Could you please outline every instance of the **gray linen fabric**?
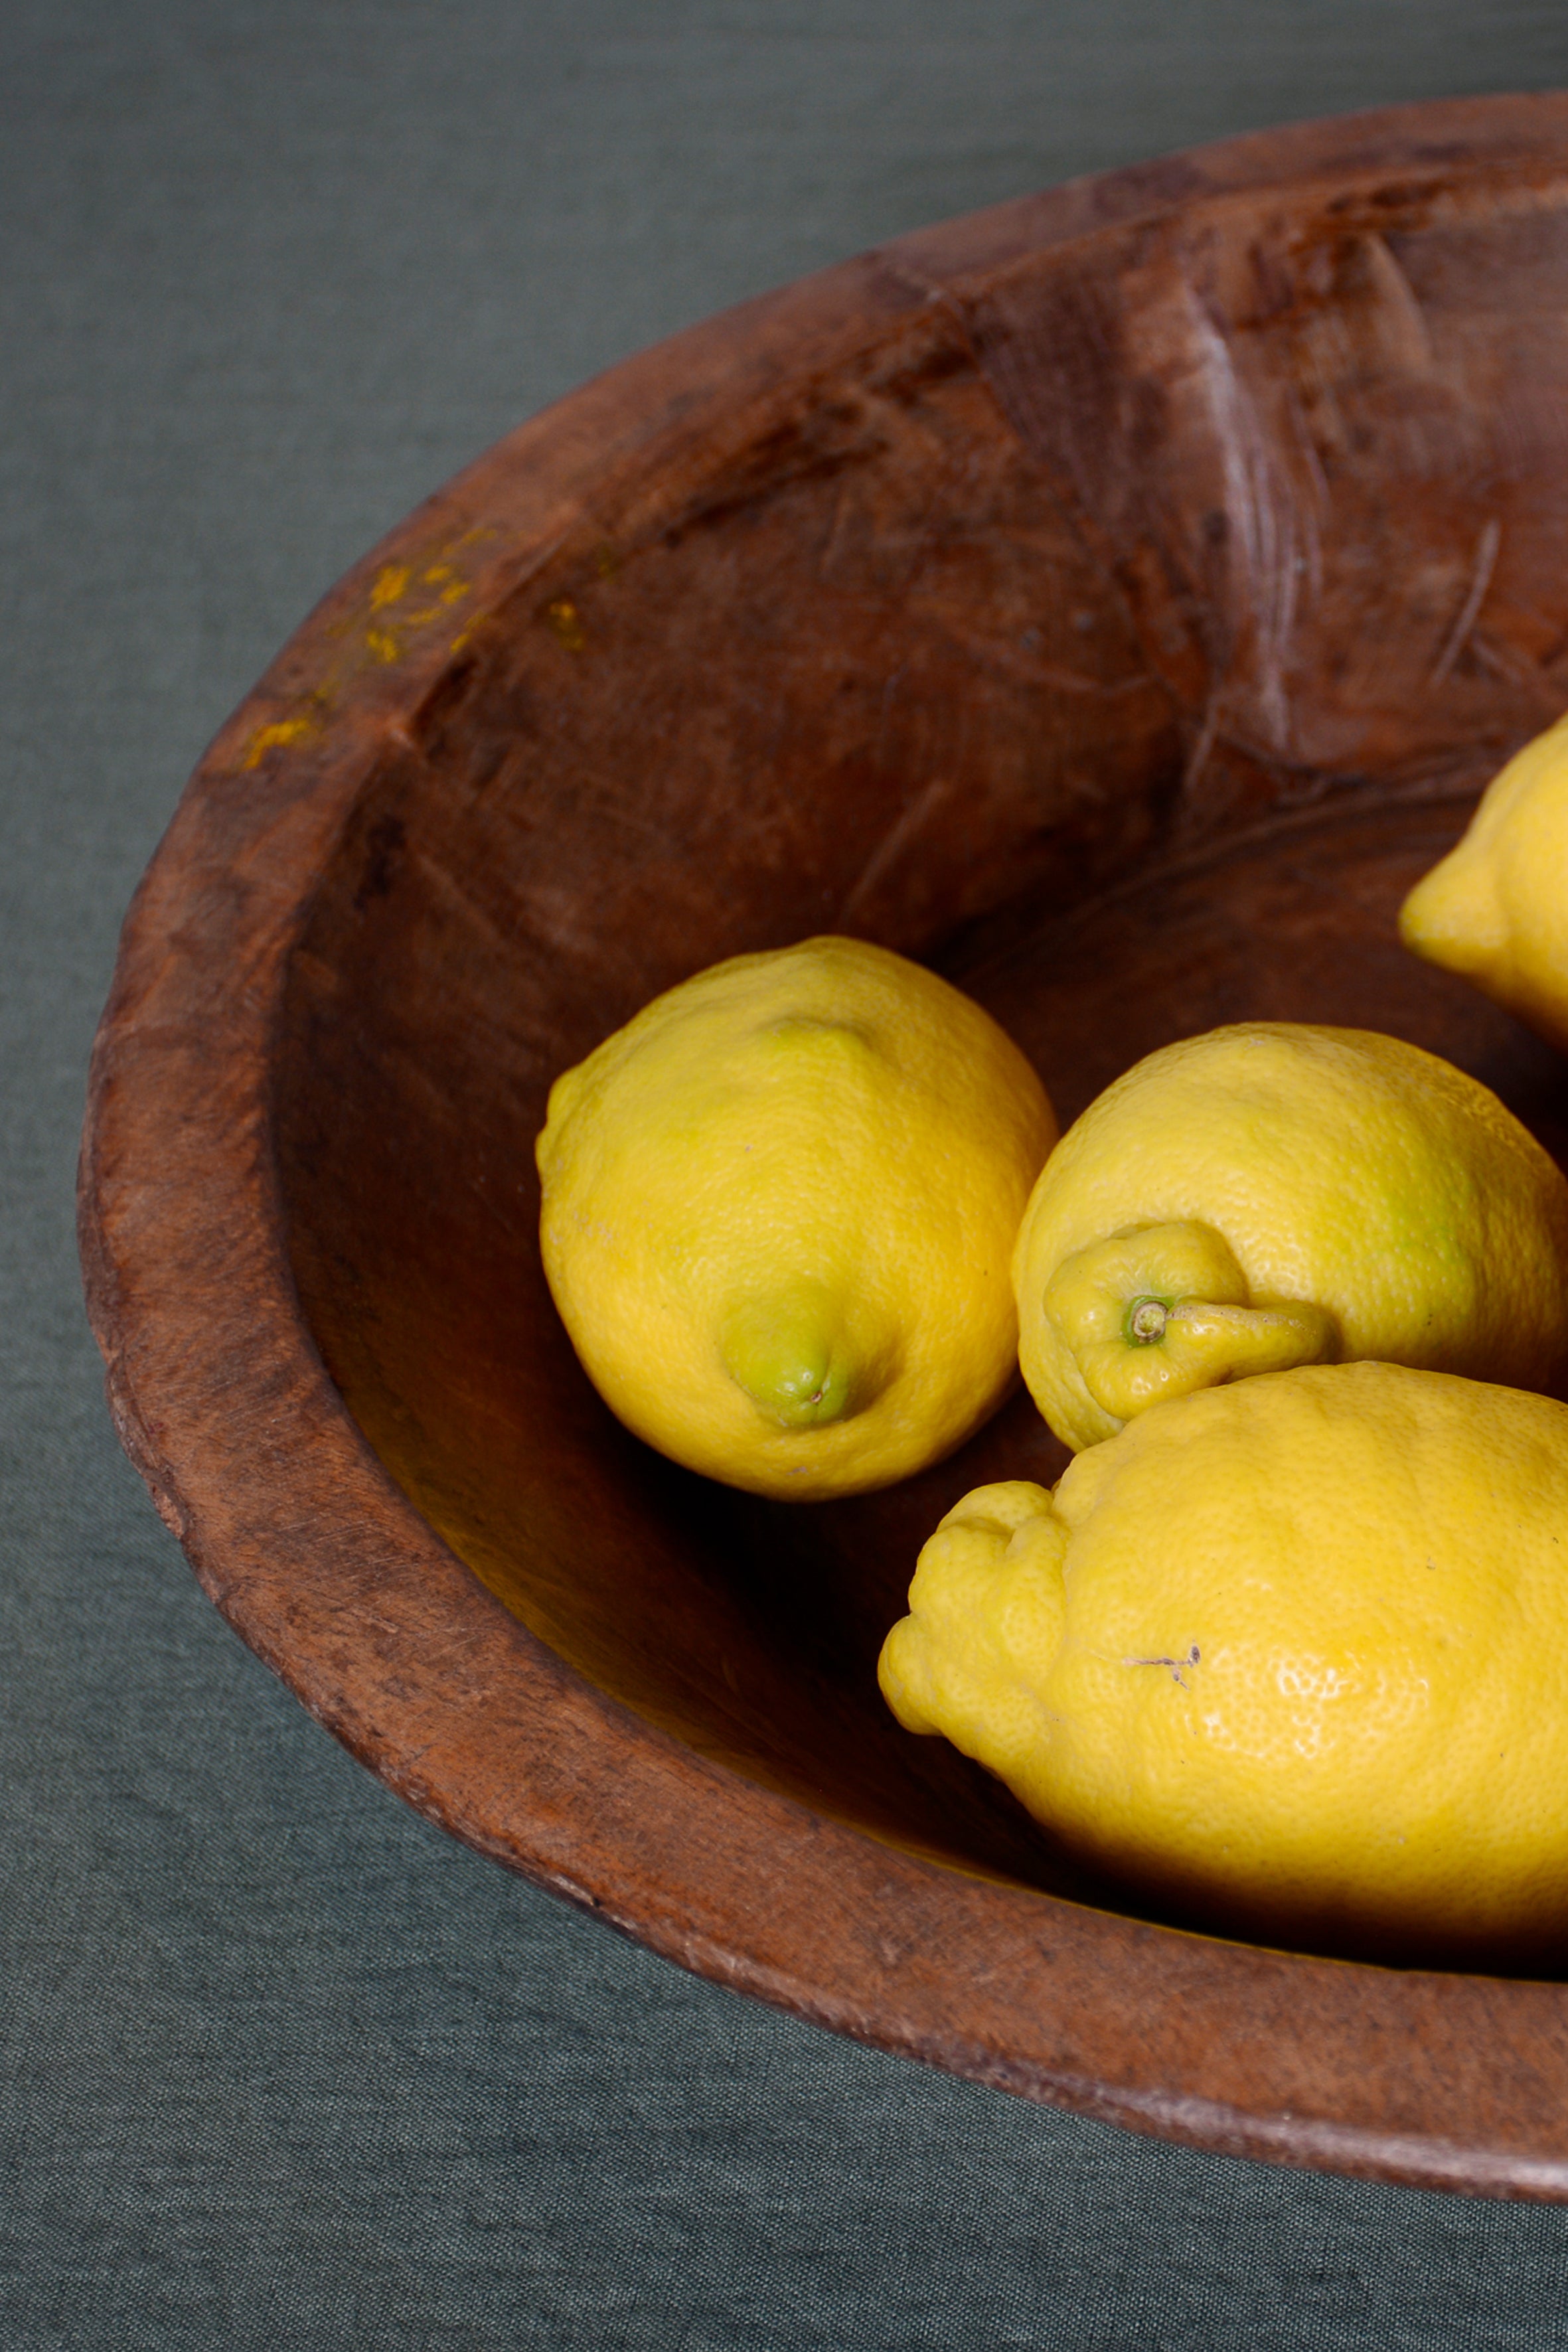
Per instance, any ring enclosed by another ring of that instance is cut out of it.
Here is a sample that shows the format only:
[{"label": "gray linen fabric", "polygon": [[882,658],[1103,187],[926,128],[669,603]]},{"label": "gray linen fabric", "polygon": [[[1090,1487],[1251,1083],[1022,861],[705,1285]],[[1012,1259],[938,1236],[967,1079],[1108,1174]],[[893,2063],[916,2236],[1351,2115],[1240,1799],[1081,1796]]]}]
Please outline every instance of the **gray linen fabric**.
[{"label": "gray linen fabric", "polygon": [[10,2352],[294,2347],[1072,2347],[1072,2352],[1313,2352],[1568,2346],[1568,2215],[1387,2190],[1204,2158],[1037,2110],[857,2049],[691,1981],[441,1840],[337,1751],[208,1610],[110,1439],[79,1304],[69,1196],[85,1055],[125,901],[203,742],[321,588],[422,494],[514,422],[601,365],[719,306],[902,229],[1054,180],[1238,129],[1386,100],[1568,81],[1568,9],[1544,0],[7,0],[0,14],[4,274],[0,455],[3,1181],[5,1961],[0,2343]]}]

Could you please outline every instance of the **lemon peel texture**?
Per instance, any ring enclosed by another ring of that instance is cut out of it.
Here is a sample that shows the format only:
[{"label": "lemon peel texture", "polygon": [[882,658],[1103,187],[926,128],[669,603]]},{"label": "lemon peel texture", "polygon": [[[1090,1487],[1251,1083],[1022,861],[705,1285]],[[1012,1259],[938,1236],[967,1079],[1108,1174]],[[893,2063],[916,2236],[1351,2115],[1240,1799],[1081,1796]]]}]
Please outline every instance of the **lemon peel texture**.
[{"label": "lemon peel texture", "polygon": [[1560,1048],[1568,1051],[1568,718],[1526,745],[1491,781],[1460,843],[1415,887],[1401,908],[1398,929],[1405,944],[1420,957],[1463,975]]},{"label": "lemon peel texture", "polygon": [[1007,1267],[1019,1216],[1057,1129],[1043,1087],[1024,1056],[980,1006],[935,975],[888,950],[848,938],[826,937],[715,966],[658,998],[554,1085],[537,1152],[542,1181],[541,1243],[550,1286],[580,1359],[608,1404],[634,1431],[676,1460],[727,1483],[785,1498],[809,1499],[891,1484],[958,1445],[995,1407],[1016,1378],[1016,1318]]},{"label": "lemon peel texture", "polygon": [[1206,1386],[1313,1363],[1373,1358],[1539,1389],[1554,1387],[1568,1364],[1568,1180],[1490,1090],[1431,1054],[1378,1033],[1260,1022],[1225,1028],[1163,1048],[1121,1077],[1074,1124],[1045,1165],[1022,1222],[1013,1257],[1023,1371],[1052,1430],[1075,1449],[1100,1443],[1147,1407]]},{"label": "lemon peel texture", "polygon": [[1305,1949],[1488,1966],[1559,1964],[1568,1950],[1568,1405],[1451,1376],[1367,1362],[1310,1367],[1195,1393],[1145,1415],[1072,1464],[1052,1494],[1026,1482],[979,1488],[948,1514],[921,1553],[906,1616],[889,1634],[879,1668],[883,1694],[906,1729],[943,1735],[1002,1778],[1079,1861],[1194,1922]]}]

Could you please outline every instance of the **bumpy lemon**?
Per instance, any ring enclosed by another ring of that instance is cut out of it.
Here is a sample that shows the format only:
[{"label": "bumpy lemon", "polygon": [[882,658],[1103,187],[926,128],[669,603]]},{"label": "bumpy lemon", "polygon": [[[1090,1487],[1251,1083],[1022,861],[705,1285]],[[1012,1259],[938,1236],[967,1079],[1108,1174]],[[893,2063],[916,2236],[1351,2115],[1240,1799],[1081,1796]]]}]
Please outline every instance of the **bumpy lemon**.
[{"label": "bumpy lemon", "polygon": [[1462,841],[1413,889],[1400,911],[1400,932],[1406,945],[1424,958],[1461,973],[1555,1044],[1568,1051],[1568,718],[1529,744],[1503,768],[1489,787]]},{"label": "bumpy lemon", "polygon": [[1247,1023],[1164,1047],[1125,1074],[1077,1120],[1048,1160],[1020,1225],[1014,1261],[1024,1376],[1048,1424],[1075,1449],[1104,1440],[1152,1403],[1237,1378],[1314,1362],[1372,1358],[1537,1389],[1555,1386],[1568,1363],[1568,1180],[1489,1089],[1429,1053],[1374,1032]]},{"label": "bumpy lemon", "polygon": [[1448,1376],[1361,1362],[1304,1369],[1192,1395],[1148,1414],[1074,1461],[1053,1493],[1023,1482],[978,1488],[949,1514],[921,1553],[906,1617],[889,1633],[879,1665],[883,1693],[910,1731],[941,1732],[998,1775],[1079,1859],[1207,1924],[1311,1949],[1514,1963],[1568,1956],[1568,1405]]},{"label": "bumpy lemon", "polygon": [[1041,1083],[1017,1049],[982,1008],[938,977],[891,952],[848,938],[826,937],[717,965],[658,998],[553,1087],[537,1151],[542,1183],[542,1245],[552,1292],[583,1362],[607,1403],[641,1437],[691,1469],[760,1493],[803,1500],[873,1487],[910,1475],[958,1444],[994,1409],[1016,1377],[1016,1320],[1008,1276],[1009,1252],[1030,1186],[1057,1131]]}]

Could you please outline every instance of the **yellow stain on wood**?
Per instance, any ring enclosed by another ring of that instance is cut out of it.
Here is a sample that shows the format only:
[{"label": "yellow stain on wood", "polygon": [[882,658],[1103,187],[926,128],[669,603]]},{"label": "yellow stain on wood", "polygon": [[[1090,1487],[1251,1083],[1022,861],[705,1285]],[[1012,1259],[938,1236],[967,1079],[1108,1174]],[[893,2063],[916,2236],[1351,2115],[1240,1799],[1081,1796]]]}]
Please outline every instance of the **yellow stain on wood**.
[{"label": "yellow stain on wood", "polygon": [[562,644],[574,652],[584,650],[586,643],[586,636],[577,607],[570,598],[563,596],[550,601],[543,609],[543,617]]},{"label": "yellow stain on wood", "polygon": [[247,771],[257,768],[268,751],[296,742],[318,730],[321,722],[312,716],[298,716],[291,719],[268,723],[258,729],[251,738],[242,765]]},{"label": "yellow stain on wood", "polygon": [[408,566],[389,565],[383,568],[372,584],[369,600],[370,611],[375,612],[399,601],[406,591],[412,574]]},{"label": "yellow stain on wood", "polygon": [[[424,599],[411,609],[406,602],[415,577],[413,566],[385,565],[373,583],[368,600],[368,612],[387,616],[382,625],[366,629],[364,644],[375,660],[390,665],[403,657],[409,634],[444,619],[447,609],[471,593],[472,583],[446,562],[425,567],[418,579]],[[389,608],[403,606],[394,616]]]},{"label": "yellow stain on wood", "polygon": [[421,575],[422,583],[438,590],[438,605],[449,605],[460,600],[469,593],[471,583],[455,572],[452,566],[443,563],[428,567]]},{"label": "yellow stain on wood", "polygon": [[[319,707],[314,711],[260,726],[246,743],[241,768],[255,769],[270,751],[287,746],[322,730],[322,712],[335,703],[366,659],[382,666],[395,666],[409,652],[411,635],[428,628],[452,625],[452,607],[472,595],[475,583],[449,562],[438,561],[420,568],[414,564],[385,564],[375,573],[363,603],[333,626],[332,635],[340,635],[341,653],[328,666],[308,700]],[[466,643],[475,624],[472,618],[450,642],[447,651],[454,654]],[[489,526],[468,530],[458,546],[495,535]]]}]

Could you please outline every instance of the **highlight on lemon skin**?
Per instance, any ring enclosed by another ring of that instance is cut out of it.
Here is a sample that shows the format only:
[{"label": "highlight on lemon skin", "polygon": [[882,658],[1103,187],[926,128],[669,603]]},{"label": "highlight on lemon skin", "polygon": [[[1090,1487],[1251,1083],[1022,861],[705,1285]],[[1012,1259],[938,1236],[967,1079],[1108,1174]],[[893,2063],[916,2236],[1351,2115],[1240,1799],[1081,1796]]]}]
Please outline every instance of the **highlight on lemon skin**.
[{"label": "highlight on lemon skin", "polygon": [[1123,1423],[1153,1403],[1237,1378],[1331,1360],[1338,1349],[1332,1317],[1308,1302],[1256,1303],[1232,1251],[1218,1234],[1199,1223],[1131,1227],[1069,1255],[1057,1268],[1044,1289],[1045,1310],[1074,1360],[1090,1397],[1108,1414]]},{"label": "highlight on lemon skin", "polygon": [[1560,1048],[1568,1051],[1568,718],[1526,745],[1491,781],[1460,843],[1413,888],[1399,912],[1400,938],[1415,954],[1462,975]]},{"label": "highlight on lemon skin", "polygon": [[1434,1055],[1376,1032],[1249,1022],[1177,1042],[1144,1058],[1091,1103],[1051,1153],[1030,1195],[1012,1255],[1023,1377],[1051,1430],[1075,1451],[1104,1442],[1157,1402],[1311,1363],[1373,1359],[1549,1391],[1568,1378],[1568,1181],[1542,1148],[1487,1087]]}]

